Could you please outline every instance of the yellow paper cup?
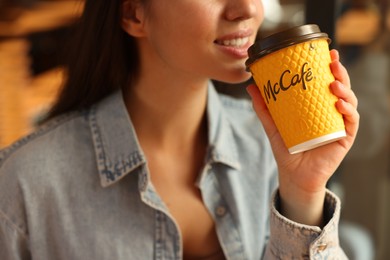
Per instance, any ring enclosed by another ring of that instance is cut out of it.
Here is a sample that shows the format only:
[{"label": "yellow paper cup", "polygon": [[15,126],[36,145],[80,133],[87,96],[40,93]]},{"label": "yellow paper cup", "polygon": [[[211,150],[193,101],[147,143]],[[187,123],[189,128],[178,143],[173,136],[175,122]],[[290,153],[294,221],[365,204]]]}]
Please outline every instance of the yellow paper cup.
[{"label": "yellow paper cup", "polygon": [[335,80],[330,69],[329,39],[327,33],[322,33],[317,25],[311,24],[292,28],[272,35],[256,42],[248,50],[249,57],[246,63],[262,95],[274,121],[288,149],[291,154],[305,151],[340,139],[346,136],[344,123],[342,115],[338,112],[335,106],[337,99],[330,91],[329,84]]}]

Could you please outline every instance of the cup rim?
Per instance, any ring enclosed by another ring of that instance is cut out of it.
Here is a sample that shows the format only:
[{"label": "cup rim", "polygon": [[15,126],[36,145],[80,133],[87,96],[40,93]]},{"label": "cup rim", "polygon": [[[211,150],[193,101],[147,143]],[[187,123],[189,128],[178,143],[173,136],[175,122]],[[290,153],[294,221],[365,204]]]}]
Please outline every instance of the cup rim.
[{"label": "cup rim", "polygon": [[325,38],[330,44],[331,40],[329,38],[327,33],[321,32],[319,26],[315,24],[304,24],[306,25],[297,26],[275,33],[268,36],[255,42],[248,50],[248,58],[245,63],[247,70],[249,70],[249,66],[257,60],[271,53],[284,48],[307,41],[316,39]]}]

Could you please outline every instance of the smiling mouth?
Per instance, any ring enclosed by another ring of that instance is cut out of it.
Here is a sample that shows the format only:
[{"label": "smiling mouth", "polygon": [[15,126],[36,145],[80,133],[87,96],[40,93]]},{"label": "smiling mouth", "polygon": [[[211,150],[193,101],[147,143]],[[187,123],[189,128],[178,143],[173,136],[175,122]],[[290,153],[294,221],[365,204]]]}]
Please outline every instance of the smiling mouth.
[{"label": "smiling mouth", "polygon": [[246,45],[249,41],[249,37],[240,37],[242,38],[238,38],[223,40],[216,40],[215,42],[220,45],[231,47],[241,47]]}]

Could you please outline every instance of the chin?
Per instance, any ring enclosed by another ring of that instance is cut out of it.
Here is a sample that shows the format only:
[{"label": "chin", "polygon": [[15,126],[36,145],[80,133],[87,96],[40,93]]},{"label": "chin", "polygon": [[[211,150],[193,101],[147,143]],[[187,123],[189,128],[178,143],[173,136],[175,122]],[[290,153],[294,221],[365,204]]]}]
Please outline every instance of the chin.
[{"label": "chin", "polygon": [[216,80],[224,82],[231,84],[235,84],[242,83],[248,81],[251,77],[252,76],[250,72],[248,72],[245,70],[241,70],[239,71],[231,72],[227,75],[225,77],[217,78],[216,79]]}]

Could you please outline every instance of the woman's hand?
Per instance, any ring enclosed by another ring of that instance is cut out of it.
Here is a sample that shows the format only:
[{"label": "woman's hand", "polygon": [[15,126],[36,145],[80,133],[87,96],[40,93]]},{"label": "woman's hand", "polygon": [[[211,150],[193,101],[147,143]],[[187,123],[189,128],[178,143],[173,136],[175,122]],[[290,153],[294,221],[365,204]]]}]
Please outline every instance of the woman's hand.
[{"label": "woman's hand", "polygon": [[330,52],[332,62],[330,63],[331,70],[336,80],[330,86],[331,92],[339,98],[335,105],[338,111],[343,115],[347,136],[342,139],[314,149],[300,153],[291,155],[288,151],[274,123],[263,99],[258,89],[255,85],[248,86],[247,91],[252,97],[254,109],[262,122],[269,139],[278,165],[279,173],[279,191],[281,199],[281,206],[282,214],[293,220],[304,224],[313,225],[321,225],[323,206],[327,182],[340,164],[351,147],[355,139],[357,133],[359,122],[359,115],[357,111],[357,99],[351,88],[350,80],[347,72],[344,66],[339,62],[339,54],[335,49]]}]

